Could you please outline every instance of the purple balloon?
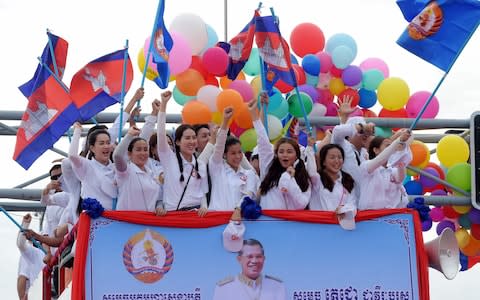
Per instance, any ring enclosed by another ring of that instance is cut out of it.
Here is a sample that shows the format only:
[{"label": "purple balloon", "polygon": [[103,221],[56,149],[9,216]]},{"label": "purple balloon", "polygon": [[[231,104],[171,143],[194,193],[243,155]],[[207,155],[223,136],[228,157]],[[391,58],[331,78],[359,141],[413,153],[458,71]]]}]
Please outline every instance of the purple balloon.
[{"label": "purple balloon", "polygon": [[431,209],[429,213],[432,220],[436,222],[439,222],[443,220],[445,216],[444,215],[443,210],[439,207],[435,207]]},{"label": "purple balloon", "polygon": [[316,88],[312,86],[305,84],[298,87],[298,88],[300,92],[303,92],[309,95],[314,103],[318,102],[319,100],[319,94]]},{"label": "purple balloon", "polygon": [[427,231],[431,229],[432,227],[432,221],[431,219],[427,219],[427,220],[422,221],[422,231],[426,232]]},{"label": "purple balloon", "polygon": [[469,218],[472,223],[476,224],[480,224],[480,210],[473,208],[469,211]]},{"label": "purple balloon", "polygon": [[446,220],[440,221],[437,225],[436,229],[437,235],[440,235],[446,227],[447,228],[451,228],[455,233],[455,225],[452,221]]},{"label": "purple balloon", "polygon": [[[426,188],[431,188],[437,185],[438,183],[435,181],[423,175],[421,175],[420,174],[419,181],[425,189]],[[427,167],[422,170],[424,171],[435,177],[439,178],[439,174],[437,170],[431,167]]]},{"label": "purple balloon", "polygon": [[362,71],[359,67],[351,65],[349,66],[343,70],[342,75],[342,80],[346,86],[354,86],[361,82],[363,77],[363,75]]},{"label": "purple balloon", "polygon": [[438,189],[431,192],[432,197],[433,196],[446,196],[447,194],[447,192],[446,191],[441,189]]}]

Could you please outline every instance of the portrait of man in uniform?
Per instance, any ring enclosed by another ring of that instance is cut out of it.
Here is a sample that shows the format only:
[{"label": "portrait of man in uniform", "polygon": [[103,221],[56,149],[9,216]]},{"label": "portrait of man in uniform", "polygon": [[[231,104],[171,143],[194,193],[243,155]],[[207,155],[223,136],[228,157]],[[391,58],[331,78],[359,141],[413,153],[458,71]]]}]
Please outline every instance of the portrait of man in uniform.
[{"label": "portrait of man in uniform", "polygon": [[237,256],[237,260],[241,267],[241,273],[235,276],[230,276],[216,283],[213,299],[218,300],[286,300],[286,290],[283,281],[270,275],[262,274],[265,260],[266,259],[263,246],[258,240],[252,239],[243,240],[243,245]]}]

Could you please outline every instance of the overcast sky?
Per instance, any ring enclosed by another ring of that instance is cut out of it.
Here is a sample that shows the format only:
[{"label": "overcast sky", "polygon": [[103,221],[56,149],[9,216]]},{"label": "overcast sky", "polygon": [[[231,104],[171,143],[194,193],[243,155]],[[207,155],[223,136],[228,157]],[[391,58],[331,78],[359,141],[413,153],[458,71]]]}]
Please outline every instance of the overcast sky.
[{"label": "overcast sky", "polygon": [[[150,35],[156,9],[157,1],[149,0],[138,1],[116,0],[95,1],[91,0],[77,1],[32,0],[14,1],[0,0],[0,26],[3,40],[0,49],[0,84],[2,93],[1,110],[24,111],[27,102],[16,87],[30,79],[37,65],[36,57],[40,55],[47,40],[45,33],[46,27],[67,40],[70,44],[64,80],[68,85],[73,74],[85,64],[93,59],[122,48],[126,39],[129,39],[131,56],[135,71],[135,78],[128,99],[139,85],[141,77],[136,61],[138,51],[143,45],[146,37]],[[324,1],[264,1],[264,6],[275,8],[276,15],[280,17],[280,30],[287,40],[293,28],[298,24],[305,22],[315,23],[322,29],[327,39],[334,34],[342,32],[350,34],[357,42],[358,52],[354,65],[369,57],[382,58],[390,67],[390,76],[400,77],[408,83],[411,93],[421,90],[432,90],[443,74],[440,70],[409,53],[394,42],[406,26],[400,11],[393,0],[346,0]],[[478,109],[480,101],[478,48],[480,50],[480,32],[476,32],[437,94],[440,104],[439,118],[450,118],[465,119]],[[10,188],[46,172],[50,167],[52,160],[59,157],[56,153],[46,152],[27,172],[12,160],[15,141],[14,137],[0,137],[2,161],[1,188]],[[438,272],[432,270],[430,279],[431,299],[460,299],[469,300],[478,299],[477,285],[480,273],[478,268],[459,274],[454,281],[448,281]],[[0,215],[0,239],[4,245],[0,259],[0,292],[5,299],[14,299],[17,295],[15,290],[18,253],[15,244],[15,227]],[[183,1],[166,1],[165,22],[168,26],[175,16],[182,13],[194,13],[201,17],[216,30],[221,41],[224,36],[224,10],[223,1],[181,0]],[[229,1],[228,12],[228,38],[234,36],[250,19],[259,1]],[[145,81],[146,96],[142,103],[145,112],[149,112],[150,101],[161,93],[153,82]],[[56,147],[68,151],[68,139],[58,142]],[[180,108],[172,104],[169,112],[178,113]],[[31,187],[39,188],[46,184],[45,181]],[[118,111],[120,107],[114,106],[108,111]],[[10,125],[20,125],[16,122],[5,122]],[[268,9],[263,9],[262,14],[269,14]],[[434,234],[428,234],[425,239],[431,239]]]}]

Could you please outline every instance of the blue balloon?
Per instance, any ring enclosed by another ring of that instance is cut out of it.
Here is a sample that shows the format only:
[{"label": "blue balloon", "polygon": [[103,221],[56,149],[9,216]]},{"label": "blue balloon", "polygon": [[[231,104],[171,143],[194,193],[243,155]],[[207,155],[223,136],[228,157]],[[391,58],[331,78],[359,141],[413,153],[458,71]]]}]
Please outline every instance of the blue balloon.
[{"label": "blue balloon", "polygon": [[269,102],[267,110],[267,114],[276,110],[280,107],[282,100],[285,100],[281,92],[277,88],[273,88],[273,96],[272,94],[269,98]]},{"label": "blue balloon", "polygon": [[350,49],[352,53],[354,58],[356,57],[357,53],[357,46],[355,41],[350,35],[343,33],[339,33],[334,35],[329,38],[326,44],[326,52],[332,54],[335,49],[336,48],[340,46],[345,46]]},{"label": "blue balloon", "polygon": [[350,48],[344,45],[339,45],[341,46],[336,47],[331,54],[333,64],[339,69],[344,69],[350,65],[353,61],[355,57],[355,56]]},{"label": "blue balloon", "polygon": [[408,195],[423,195],[423,187],[421,183],[417,181],[410,181],[405,184],[404,185],[405,188]]},{"label": "blue balloon", "polygon": [[376,104],[377,100],[377,96],[375,92],[362,88],[358,91],[359,97],[360,95],[359,106],[363,108],[368,108],[372,107]]},{"label": "blue balloon", "polygon": [[302,66],[305,72],[311,75],[318,76],[318,75],[320,71],[320,61],[318,57],[312,54],[308,54],[303,57],[302,64]]},{"label": "blue balloon", "polygon": [[208,49],[212,47],[216,46],[217,42],[219,41],[218,36],[213,27],[208,24],[206,24],[207,38],[207,43],[205,47],[201,52],[202,54]]}]

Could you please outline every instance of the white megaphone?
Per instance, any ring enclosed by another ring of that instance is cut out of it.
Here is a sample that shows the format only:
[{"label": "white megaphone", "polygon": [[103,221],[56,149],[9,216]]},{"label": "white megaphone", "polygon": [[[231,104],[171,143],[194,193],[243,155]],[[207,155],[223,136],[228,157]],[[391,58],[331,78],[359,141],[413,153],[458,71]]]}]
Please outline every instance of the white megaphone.
[{"label": "white megaphone", "polygon": [[433,240],[425,244],[425,249],[427,253],[429,261],[429,266],[443,273],[446,278],[450,280],[454,279],[457,274],[459,270],[459,250],[457,240],[454,233],[452,229],[447,227],[442,232],[440,236]]}]

